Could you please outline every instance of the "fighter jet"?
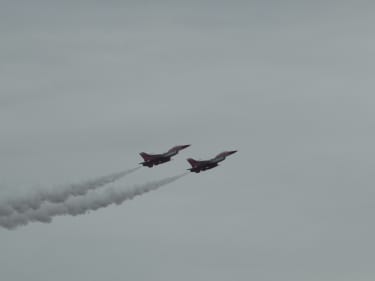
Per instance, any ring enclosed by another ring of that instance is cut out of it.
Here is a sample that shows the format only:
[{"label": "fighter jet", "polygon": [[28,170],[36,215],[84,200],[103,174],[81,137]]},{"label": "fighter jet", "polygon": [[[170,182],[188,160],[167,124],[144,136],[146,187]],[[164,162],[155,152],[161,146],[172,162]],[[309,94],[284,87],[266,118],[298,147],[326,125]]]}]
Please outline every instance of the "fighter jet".
[{"label": "fighter jet", "polygon": [[189,158],[187,160],[193,168],[187,169],[192,172],[199,173],[199,172],[214,168],[214,167],[218,166],[218,163],[226,159],[226,157],[237,152],[236,150],[234,151],[227,151],[220,153],[212,159],[200,161]]},{"label": "fighter jet", "polygon": [[175,156],[181,150],[186,148],[190,146],[191,145],[181,145],[173,147],[166,152],[161,154],[148,154],[144,152],[139,153],[144,160],[144,162],[138,163],[144,166],[146,166],[150,168],[154,166],[155,165],[157,165],[170,161],[172,156]]}]

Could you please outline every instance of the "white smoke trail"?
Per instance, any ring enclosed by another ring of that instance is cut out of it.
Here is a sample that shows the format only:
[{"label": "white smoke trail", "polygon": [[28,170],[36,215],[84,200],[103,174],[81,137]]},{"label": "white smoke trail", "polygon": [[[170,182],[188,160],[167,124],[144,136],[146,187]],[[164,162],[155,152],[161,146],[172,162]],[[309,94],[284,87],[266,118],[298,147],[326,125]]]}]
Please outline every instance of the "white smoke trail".
[{"label": "white smoke trail", "polygon": [[133,199],[135,197],[156,189],[173,182],[188,174],[187,172],[183,174],[140,185],[134,185],[131,189],[123,190],[108,189],[106,192],[99,194],[95,193],[82,197],[75,197],[69,199],[63,203],[56,204],[48,203],[35,210],[31,209],[23,213],[15,213],[7,217],[0,217],[0,226],[9,229],[13,229],[19,226],[28,224],[28,223],[37,221],[39,222],[48,223],[52,222],[53,217],[57,216],[68,215],[75,216],[80,215],[92,210],[95,210],[106,207],[112,204],[121,205],[124,201]]},{"label": "white smoke trail", "polygon": [[73,196],[80,196],[85,195],[88,191],[96,189],[108,184],[116,181],[129,174],[134,172],[141,167],[137,167],[132,169],[115,173],[81,183],[77,184],[73,184],[65,186],[48,191],[39,191],[30,196],[26,198],[21,198],[8,201],[0,204],[0,217],[9,216],[15,212],[22,213],[26,212],[30,209],[39,209],[44,202],[61,203]]}]

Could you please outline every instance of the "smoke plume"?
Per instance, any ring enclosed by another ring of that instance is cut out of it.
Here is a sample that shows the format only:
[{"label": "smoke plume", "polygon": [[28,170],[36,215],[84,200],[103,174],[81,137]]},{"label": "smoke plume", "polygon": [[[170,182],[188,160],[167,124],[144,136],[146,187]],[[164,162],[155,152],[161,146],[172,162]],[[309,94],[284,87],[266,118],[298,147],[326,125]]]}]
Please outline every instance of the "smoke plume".
[{"label": "smoke plume", "polygon": [[123,190],[118,190],[113,188],[109,189],[102,193],[93,193],[83,197],[74,197],[69,199],[62,203],[46,203],[38,209],[30,209],[22,213],[14,213],[6,217],[0,217],[0,226],[9,229],[13,229],[19,226],[34,222],[50,223],[55,216],[69,215],[74,216],[85,214],[86,212],[95,210],[106,207],[112,204],[121,205],[124,201],[133,199],[135,197],[156,189],[173,182],[188,174],[187,172],[179,175],[140,185],[136,185],[129,189]]},{"label": "smoke plume", "polygon": [[85,195],[89,190],[94,190],[110,183],[114,182],[131,173],[139,169],[141,167],[137,167],[132,169],[115,173],[81,183],[77,184],[73,184],[66,186],[59,187],[49,191],[39,191],[26,198],[21,198],[8,201],[0,204],[0,217],[9,216],[15,212],[22,213],[26,212],[31,209],[35,210],[41,207],[44,202],[61,203],[68,199],[69,197]]}]

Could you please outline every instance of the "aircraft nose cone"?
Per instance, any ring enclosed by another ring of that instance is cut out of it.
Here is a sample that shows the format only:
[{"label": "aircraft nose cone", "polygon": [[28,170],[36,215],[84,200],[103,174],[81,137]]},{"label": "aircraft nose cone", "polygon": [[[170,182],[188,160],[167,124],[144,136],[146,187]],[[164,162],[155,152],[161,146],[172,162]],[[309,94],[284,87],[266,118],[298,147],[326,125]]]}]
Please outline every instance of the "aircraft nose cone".
[{"label": "aircraft nose cone", "polygon": [[188,145],[184,145],[180,146],[183,148],[181,149],[184,149],[191,146],[190,144]]},{"label": "aircraft nose cone", "polygon": [[230,154],[233,154],[237,152],[237,150],[233,150],[235,151],[230,151]]}]

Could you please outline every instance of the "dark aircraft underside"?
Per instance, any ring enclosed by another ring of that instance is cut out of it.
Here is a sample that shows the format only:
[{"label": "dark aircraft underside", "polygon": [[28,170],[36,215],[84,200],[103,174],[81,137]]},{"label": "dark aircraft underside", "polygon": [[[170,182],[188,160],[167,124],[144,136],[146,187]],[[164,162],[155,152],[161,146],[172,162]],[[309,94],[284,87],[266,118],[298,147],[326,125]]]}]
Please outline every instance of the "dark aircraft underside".
[{"label": "dark aircraft underside", "polygon": [[216,163],[212,164],[210,164],[202,166],[198,166],[190,169],[191,172],[199,173],[199,172],[208,170],[213,168],[219,165]]},{"label": "dark aircraft underside", "polygon": [[141,162],[142,165],[150,168],[157,165],[167,162],[171,160],[171,158],[158,158],[160,159],[155,159],[143,162],[142,164]]}]

